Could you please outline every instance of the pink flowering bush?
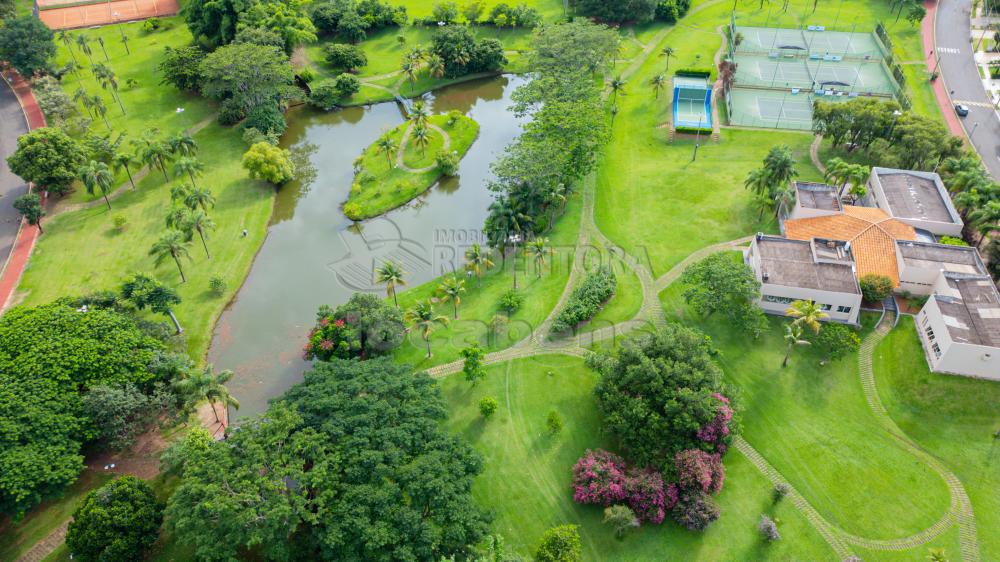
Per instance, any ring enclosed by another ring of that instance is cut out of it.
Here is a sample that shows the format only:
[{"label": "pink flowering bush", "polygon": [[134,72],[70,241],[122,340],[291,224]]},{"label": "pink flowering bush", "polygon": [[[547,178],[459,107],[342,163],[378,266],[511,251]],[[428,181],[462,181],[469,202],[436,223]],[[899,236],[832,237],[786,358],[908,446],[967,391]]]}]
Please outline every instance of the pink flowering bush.
[{"label": "pink flowering bush", "polygon": [[583,457],[578,460],[573,469],[574,477],[573,481],[574,491],[573,500],[578,503],[589,504],[597,504],[605,506],[621,502],[626,496],[626,468],[625,461],[617,455],[601,449],[595,450],[588,449]]},{"label": "pink flowering bush", "polygon": [[704,442],[714,444],[718,453],[724,453],[727,447],[725,442],[731,432],[729,425],[732,420],[733,414],[729,399],[718,393],[712,393],[712,396],[720,402],[716,415],[712,421],[699,429],[696,434],[697,438]]},{"label": "pink flowering bush", "polygon": [[675,472],[678,478],[679,487],[685,490],[696,490],[702,493],[716,494],[722,489],[724,478],[724,467],[721,460],[721,455],[717,453],[712,454],[699,450],[692,449],[679,452],[675,457]]},{"label": "pink flowering bush", "polygon": [[347,359],[360,355],[361,347],[361,342],[356,329],[340,319],[333,319],[328,317],[320,319],[315,327],[310,331],[307,342],[303,349],[303,357],[308,360],[317,359],[326,361],[334,358]]},{"label": "pink flowering bush", "polygon": [[626,481],[626,496],[625,501],[632,510],[640,522],[647,522],[659,525],[664,520],[667,510],[671,508],[676,501],[676,485],[674,489],[673,500],[668,503],[666,491],[661,474],[649,469],[635,470],[629,475]]}]

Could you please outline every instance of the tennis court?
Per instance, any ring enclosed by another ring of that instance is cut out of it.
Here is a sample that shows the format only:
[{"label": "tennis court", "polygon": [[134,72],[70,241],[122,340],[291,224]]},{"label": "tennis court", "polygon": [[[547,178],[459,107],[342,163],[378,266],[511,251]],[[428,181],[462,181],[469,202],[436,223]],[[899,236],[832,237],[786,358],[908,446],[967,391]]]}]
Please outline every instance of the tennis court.
[{"label": "tennis court", "polygon": [[[73,2],[67,6],[65,1],[55,0],[39,11],[38,18],[51,29],[71,29],[111,24],[121,22],[138,20],[154,17],[161,17],[173,15],[179,12],[178,0],[118,0],[96,3],[85,3]],[[59,7],[61,3],[65,7]]]},{"label": "tennis court", "polygon": [[812,96],[807,93],[792,94],[788,92],[737,88],[729,92],[729,103],[731,115],[731,125],[806,130],[812,129]]},{"label": "tennis court", "polygon": [[712,87],[705,78],[680,76],[674,76],[673,81],[673,123],[676,127],[712,129],[712,120],[710,107]]},{"label": "tennis court", "polygon": [[891,79],[886,68],[879,62],[819,60],[785,56],[777,57],[737,54],[735,84],[743,86],[764,86],[769,88],[823,90],[891,96],[894,91]]},{"label": "tennis court", "polygon": [[874,59],[882,59],[885,55],[873,31],[868,33],[820,30],[819,26],[811,26],[815,29],[788,29],[746,26],[737,26],[736,30],[742,39],[735,49],[736,53],[776,53],[806,57],[832,55],[859,60]]}]

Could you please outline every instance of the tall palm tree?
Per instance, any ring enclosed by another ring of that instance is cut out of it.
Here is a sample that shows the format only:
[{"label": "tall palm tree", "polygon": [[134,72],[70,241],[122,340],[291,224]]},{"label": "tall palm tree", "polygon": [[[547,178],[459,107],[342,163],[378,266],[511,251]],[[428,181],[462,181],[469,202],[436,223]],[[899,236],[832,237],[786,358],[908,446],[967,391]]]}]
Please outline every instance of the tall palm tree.
[{"label": "tall palm tree", "polygon": [[437,290],[441,293],[441,301],[446,302],[450,300],[453,304],[454,314],[454,318],[458,320],[458,308],[461,302],[461,293],[465,292],[464,284],[465,280],[458,277],[454,273],[451,277],[446,277]]},{"label": "tall palm tree", "polygon": [[[762,168],[758,168],[750,171],[744,181],[744,186],[753,193],[758,201],[762,201],[768,204],[772,201],[770,182],[766,171]],[[760,215],[758,220],[762,219],[765,206],[762,206]]]},{"label": "tall palm tree", "polygon": [[429,119],[429,112],[424,101],[422,100],[415,100],[409,112],[409,118],[415,127],[426,127]]},{"label": "tall palm tree", "polygon": [[791,185],[786,185],[776,188],[774,195],[775,218],[778,217],[782,209],[790,209],[793,204],[794,206],[796,194]]},{"label": "tall palm tree", "polygon": [[171,201],[175,203],[179,202],[186,205],[185,200],[192,190],[191,186],[185,183],[180,183],[171,187],[170,191]]},{"label": "tall palm tree", "polygon": [[106,116],[107,108],[103,100],[99,95],[91,96],[91,106],[97,114],[101,116],[109,131],[111,128]]},{"label": "tall palm tree", "polygon": [[58,38],[59,40],[70,54],[73,61],[79,68],[79,64],[71,47],[73,42],[73,40],[69,33],[65,29],[58,32]]},{"label": "tall palm tree", "polygon": [[995,198],[985,202],[981,207],[977,208],[969,213],[969,219],[972,226],[976,229],[980,236],[979,243],[981,244],[991,232],[1000,228],[1000,200]]},{"label": "tall palm tree", "polygon": [[764,160],[764,167],[769,179],[769,185],[773,188],[787,183],[797,176],[798,172],[795,167],[795,161],[791,149],[786,145],[780,145],[771,148]]},{"label": "tall palm tree", "polygon": [[201,209],[195,209],[193,210],[188,210],[183,220],[184,229],[190,232],[197,232],[201,240],[207,258],[212,259],[207,245],[206,238],[206,232],[215,229],[216,225],[207,213]]},{"label": "tall palm tree", "polygon": [[145,164],[155,167],[160,170],[163,175],[166,182],[170,181],[169,177],[166,170],[166,164],[171,158],[171,152],[168,146],[162,141],[145,138],[144,145],[141,150],[140,157]]},{"label": "tall palm tree", "polygon": [[475,273],[477,280],[477,287],[481,286],[481,276],[483,269],[487,270],[493,267],[494,263],[490,259],[488,252],[483,251],[479,243],[474,243],[471,247],[467,249],[465,253],[466,263],[466,268]]},{"label": "tall palm tree", "polygon": [[431,76],[438,79],[444,76],[446,69],[443,59],[438,55],[434,54],[428,57],[427,62],[428,71],[430,72]]},{"label": "tall palm tree", "polygon": [[659,94],[665,85],[667,81],[666,77],[662,74],[658,74],[651,79],[651,84],[654,90],[655,94],[655,99],[658,99]]},{"label": "tall palm tree", "polygon": [[195,188],[187,190],[183,197],[183,201],[186,206],[193,210],[200,207],[203,211],[207,212],[210,207],[214,208],[216,201],[211,191],[207,189]]},{"label": "tall palm tree", "polygon": [[125,152],[118,152],[113,156],[112,161],[115,172],[119,170],[124,169],[126,172],[133,190],[137,189],[129,166],[135,163],[135,157],[133,154]]},{"label": "tall palm tree", "polygon": [[421,147],[422,154],[422,158],[426,158],[426,148],[430,142],[430,132],[425,126],[418,126],[413,129],[412,135],[414,142]]},{"label": "tall palm tree", "polygon": [[93,117],[93,114],[91,110],[92,103],[92,99],[89,95],[87,91],[82,87],[78,87],[74,93],[73,100],[81,104],[87,112],[89,116]]},{"label": "tall palm tree", "polygon": [[609,83],[609,88],[611,89],[613,96],[612,103],[615,104],[619,94],[625,96],[625,90],[626,82],[620,74],[615,77]]},{"label": "tall palm tree", "polygon": [[186,157],[193,157],[197,152],[198,146],[196,141],[188,133],[181,132],[167,140],[168,148],[171,154]]},{"label": "tall palm tree", "polygon": [[413,90],[415,80],[415,76],[417,68],[416,64],[409,60],[404,60],[402,65],[401,70],[405,77],[409,80],[411,88],[410,89],[411,95]]},{"label": "tall palm tree", "polygon": [[419,328],[426,343],[427,353],[426,358],[432,357],[430,342],[430,336],[434,329],[436,324],[447,326],[448,320],[446,316],[436,314],[432,305],[429,301],[418,301],[415,306],[407,311],[405,316],[406,321],[413,322],[415,328]]},{"label": "tall palm tree", "polygon": [[200,161],[193,157],[183,156],[178,158],[174,165],[174,169],[175,175],[187,174],[191,181],[191,185],[197,189],[195,177],[201,175],[204,167]]},{"label": "tall palm tree", "polygon": [[211,404],[217,422],[222,423],[215,408],[215,403],[220,403],[226,408],[231,407],[238,410],[240,406],[239,401],[229,393],[225,383],[229,381],[233,375],[233,371],[227,370],[215,373],[212,365],[206,365],[203,369],[189,371],[185,377],[176,383],[177,393],[191,402],[206,400]]},{"label": "tall palm tree", "polygon": [[183,233],[177,230],[169,230],[160,237],[151,248],[149,254],[155,258],[155,264],[159,265],[169,257],[174,260],[179,271],[182,283],[187,281],[181,264],[181,258],[186,258],[190,259],[189,251],[190,241]]},{"label": "tall palm tree", "polygon": [[866,183],[870,175],[870,168],[862,164],[852,164],[847,172],[847,176],[852,186],[849,193],[854,202],[866,196],[868,192]]},{"label": "tall palm tree", "polygon": [[378,149],[386,155],[387,161],[390,169],[394,168],[392,157],[397,148],[397,144],[395,140],[388,135],[383,135],[377,143]]},{"label": "tall palm tree", "polygon": [[92,52],[89,45],[89,38],[84,34],[82,33],[76,36],[75,42],[79,50],[87,56],[87,57],[93,67]]},{"label": "tall palm tree", "polygon": [[807,327],[813,330],[813,332],[818,334],[821,328],[821,321],[825,319],[829,318],[829,314],[823,311],[819,305],[814,301],[810,300],[797,300],[792,302],[786,311],[786,315],[795,319],[792,323]]},{"label": "tall palm tree", "polygon": [[395,306],[399,308],[396,292],[396,286],[405,286],[405,273],[400,265],[390,261],[383,263],[380,267],[376,269],[376,282],[386,284],[387,295],[393,296]]},{"label": "tall palm tree", "polygon": [[567,191],[564,184],[560,183],[551,187],[546,194],[545,203],[549,211],[548,224],[548,229],[551,230],[554,225],[554,215],[556,207],[564,208],[567,201]]},{"label": "tall palm tree", "polygon": [[802,327],[793,322],[785,325],[785,333],[783,337],[786,347],[786,351],[781,368],[786,368],[792,349],[796,346],[801,346],[810,345],[810,342],[802,339]]},{"label": "tall palm tree", "polygon": [[673,48],[669,46],[665,46],[660,52],[660,55],[666,57],[666,66],[665,71],[669,71],[669,66],[670,58],[674,56],[675,52]]},{"label": "tall palm tree", "polygon": [[113,174],[106,163],[92,160],[87,164],[83,165],[78,171],[81,180],[84,184],[88,194],[92,195],[96,192],[100,192],[106,202],[109,210],[112,209],[108,195],[112,191]]},{"label": "tall palm tree", "polygon": [[110,61],[105,48],[104,41],[102,37],[98,36],[97,39],[98,42],[106,59],[106,63]]},{"label": "tall palm tree", "polygon": [[555,255],[555,250],[548,246],[549,239],[538,237],[525,245],[525,253],[533,258],[536,270],[536,276],[540,278],[546,255]]}]

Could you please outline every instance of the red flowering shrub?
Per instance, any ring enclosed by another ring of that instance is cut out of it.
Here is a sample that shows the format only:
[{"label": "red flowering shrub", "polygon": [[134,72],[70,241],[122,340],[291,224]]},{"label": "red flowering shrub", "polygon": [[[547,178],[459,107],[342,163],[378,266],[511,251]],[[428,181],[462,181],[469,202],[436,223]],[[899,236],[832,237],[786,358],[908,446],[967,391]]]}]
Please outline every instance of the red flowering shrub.
[{"label": "red flowering shrub", "polygon": [[724,479],[724,468],[719,454],[710,454],[700,450],[691,449],[679,452],[675,457],[675,469],[680,487],[686,491],[694,490],[704,493],[710,493],[715,494],[721,491]]},{"label": "red flowering shrub", "polygon": [[405,328],[401,313],[394,307],[374,295],[358,293],[352,296],[350,300],[334,309],[325,305],[320,307],[317,314],[317,325],[309,332],[308,339],[303,348],[303,357],[308,360],[317,359],[323,360],[355,358],[367,359],[379,355],[387,354],[401,344]]},{"label": "red flowering shrub", "polygon": [[626,502],[640,522],[647,522],[659,525],[664,520],[667,510],[671,508],[676,501],[676,485],[672,501],[668,505],[662,477],[660,473],[647,469],[633,471],[626,480]]},{"label": "red flowering shrub", "polygon": [[605,506],[621,502],[626,496],[626,470],[625,461],[619,456],[604,450],[599,449],[595,451],[588,449],[585,454],[574,466],[574,491],[573,500],[578,503],[591,504],[597,504]]},{"label": "red flowering shrub", "polygon": [[318,359],[326,361],[336,358],[347,359],[357,356],[361,349],[361,342],[356,329],[350,326],[343,320],[332,320],[328,318],[322,318],[314,328],[310,331],[303,355],[306,360]]},{"label": "red flowering shrub", "polygon": [[731,432],[729,425],[733,416],[733,411],[730,405],[729,399],[718,393],[712,393],[712,396],[720,402],[716,415],[712,421],[699,429],[696,434],[697,438],[704,442],[715,444],[717,452],[724,453],[727,447],[725,442],[729,436]]}]

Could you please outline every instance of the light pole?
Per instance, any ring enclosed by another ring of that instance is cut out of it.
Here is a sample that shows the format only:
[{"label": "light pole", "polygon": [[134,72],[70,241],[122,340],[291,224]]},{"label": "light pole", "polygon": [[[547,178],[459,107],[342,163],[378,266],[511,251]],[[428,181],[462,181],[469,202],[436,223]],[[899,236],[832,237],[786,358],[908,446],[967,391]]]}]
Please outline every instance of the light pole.
[{"label": "light pole", "polygon": [[976,130],[979,125],[979,122],[974,122],[974,125],[970,133],[969,134],[970,141],[971,141]]},{"label": "light pole", "polygon": [[513,234],[509,236],[508,241],[511,242],[514,248],[514,256],[512,264],[513,276],[513,288],[517,290],[517,277],[516,273],[517,267],[517,245],[521,240],[520,234]]}]

